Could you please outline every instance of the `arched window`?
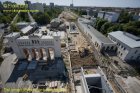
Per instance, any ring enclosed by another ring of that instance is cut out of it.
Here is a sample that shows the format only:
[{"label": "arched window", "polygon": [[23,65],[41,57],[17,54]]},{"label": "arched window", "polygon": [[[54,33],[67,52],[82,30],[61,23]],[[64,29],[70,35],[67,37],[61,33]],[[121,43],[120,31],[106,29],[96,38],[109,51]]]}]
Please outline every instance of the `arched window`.
[{"label": "arched window", "polygon": [[32,40],[33,45],[34,44],[34,40]]}]

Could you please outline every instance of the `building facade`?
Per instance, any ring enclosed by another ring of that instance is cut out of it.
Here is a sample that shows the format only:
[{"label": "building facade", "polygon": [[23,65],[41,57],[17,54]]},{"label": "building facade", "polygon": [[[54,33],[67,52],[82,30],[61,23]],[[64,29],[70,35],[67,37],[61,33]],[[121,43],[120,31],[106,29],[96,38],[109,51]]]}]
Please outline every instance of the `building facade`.
[{"label": "building facade", "polygon": [[44,8],[42,3],[34,3],[31,5],[31,9],[34,10],[39,10],[40,12],[44,12]]},{"label": "building facade", "polygon": [[100,18],[104,18],[105,14],[105,12],[103,11],[99,11],[98,14],[98,16],[96,17]]},{"label": "building facade", "polygon": [[50,3],[50,8],[54,8],[54,3]]},{"label": "building facade", "polygon": [[105,75],[100,67],[98,67],[97,71],[94,71],[93,75],[92,73],[90,74],[85,74],[85,72],[83,68],[81,68],[81,84],[83,93],[115,93],[111,85],[107,79],[106,75]]},{"label": "building facade", "polygon": [[102,18],[110,22],[116,22],[118,19],[120,14],[116,12],[110,12],[100,11],[99,13],[98,11],[98,16],[96,17]]},{"label": "building facade", "polygon": [[34,59],[38,60],[45,57],[47,58],[51,57],[51,55],[52,51],[51,53],[49,50],[53,50],[54,55],[52,56],[57,57],[61,57],[61,46],[60,35],[59,37],[57,33],[54,33],[51,35],[34,34],[27,36],[20,36],[20,33],[12,33],[8,35],[5,37],[9,40],[8,41],[9,44],[11,48],[12,46],[13,51],[17,56],[20,59],[26,59],[30,60]]},{"label": "building facade", "polygon": [[116,22],[118,19],[120,14],[115,12],[106,12],[104,18],[106,20],[110,22]]},{"label": "building facade", "polygon": [[40,12],[44,12],[44,8],[42,3],[37,3],[39,2],[35,3],[31,3],[30,1],[25,1],[25,5],[26,3],[28,5],[28,9],[31,10],[39,10]]},{"label": "building facade", "polygon": [[126,32],[118,31],[114,31],[116,32],[112,32],[108,34],[108,38],[114,42],[117,46],[117,53],[118,57],[119,57],[123,60],[129,61],[130,60],[135,60],[139,61],[140,59],[140,38]]},{"label": "building facade", "polygon": [[79,18],[78,21],[78,25],[82,32],[86,34],[92,42],[97,50],[101,52],[102,51],[107,51],[116,50],[116,45],[109,39],[103,35],[89,24],[90,22],[91,21],[84,18]]}]

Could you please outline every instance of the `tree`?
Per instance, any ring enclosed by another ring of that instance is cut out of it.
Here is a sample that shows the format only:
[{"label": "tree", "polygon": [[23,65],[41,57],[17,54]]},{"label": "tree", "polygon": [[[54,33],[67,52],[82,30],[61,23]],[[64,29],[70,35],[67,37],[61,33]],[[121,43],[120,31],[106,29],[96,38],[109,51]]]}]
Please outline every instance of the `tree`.
[{"label": "tree", "polygon": [[42,25],[50,23],[50,18],[48,14],[49,13],[40,13],[42,12],[38,13],[35,15],[33,15],[34,18],[38,24]]},{"label": "tree", "polygon": [[107,33],[114,31],[122,30],[122,25],[118,24],[114,24],[114,25],[110,27],[107,29]]},{"label": "tree", "polygon": [[12,24],[10,26],[10,31],[13,32],[19,32],[19,30],[16,25]]},{"label": "tree", "polygon": [[106,22],[108,22],[106,20],[102,19],[97,19],[95,28],[100,31],[101,26]]},{"label": "tree", "polygon": [[1,18],[1,22],[5,24],[10,23],[12,19],[10,18],[12,17],[6,16],[2,16]]},{"label": "tree", "polygon": [[119,22],[122,23],[128,23],[128,22],[133,20],[132,16],[133,15],[126,12],[122,11],[120,14],[119,18]]},{"label": "tree", "polygon": [[123,30],[129,33],[136,35],[140,34],[136,28],[132,26],[124,25],[123,28]]},{"label": "tree", "polygon": [[108,22],[104,23],[101,27],[101,29],[100,29],[103,34],[107,34],[107,29],[112,26],[112,23]]},{"label": "tree", "polygon": [[21,21],[30,22],[29,18],[27,13],[23,12],[20,12],[19,17],[18,15],[18,20],[16,21],[20,22]]}]

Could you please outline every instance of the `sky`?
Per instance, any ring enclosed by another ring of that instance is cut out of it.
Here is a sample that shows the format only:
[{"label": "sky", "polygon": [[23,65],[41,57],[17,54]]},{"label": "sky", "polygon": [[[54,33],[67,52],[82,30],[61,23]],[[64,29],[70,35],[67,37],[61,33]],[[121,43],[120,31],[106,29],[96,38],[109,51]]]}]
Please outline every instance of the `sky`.
[{"label": "sky", "polygon": [[[74,3],[74,6],[95,6],[110,7],[139,7],[140,9],[140,0],[73,0]],[[54,4],[59,5],[68,5],[69,6],[72,1],[72,0],[28,0],[32,2],[30,3],[38,2],[42,3],[46,3],[47,5],[51,2],[54,2]],[[9,0],[7,1],[12,1],[18,3],[19,4],[23,4],[25,0]],[[0,0],[1,1],[3,2],[6,1],[8,0]]]}]

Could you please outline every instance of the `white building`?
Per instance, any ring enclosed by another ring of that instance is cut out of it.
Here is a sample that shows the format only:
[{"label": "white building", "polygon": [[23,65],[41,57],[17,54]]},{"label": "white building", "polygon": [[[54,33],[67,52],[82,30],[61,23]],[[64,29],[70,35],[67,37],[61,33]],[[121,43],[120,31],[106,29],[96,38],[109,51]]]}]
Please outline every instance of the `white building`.
[{"label": "white building", "polygon": [[118,31],[114,31],[116,32],[112,32],[108,34],[108,36],[110,39],[111,40],[115,43],[116,43],[117,47],[118,47],[117,54],[122,60],[127,60],[125,61],[129,60],[127,61],[132,60],[138,60],[136,61],[140,60],[140,38],[126,32]]},{"label": "white building", "polygon": [[89,22],[90,24],[90,20],[88,20],[83,18],[79,18],[78,21],[78,25],[81,30],[82,31],[88,36],[86,37],[90,37],[89,38],[92,42],[97,50],[100,51],[101,51],[116,50],[116,45],[109,39],[103,35],[101,33],[91,26],[90,26]]},{"label": "white building", "polygon": [[100,11],[99,13],[98,11],[98,16],[96,17],[102,18],[110,22],[116,22],[118,19],[120,14],[115,12],[110,12]]},{"label": "white building", "polygon": [[100,11],[99,13],[98,11],[98,16],[96,17],[103,18],[104,18],[105,12],[104,11]]},{"label": "white building", "polygon": [[104,18],[106,20],[110,22],[116,22],[118,19],[120,14],[115,12],[106,12]]},{"label": "white building", "polygon": [[[38,60],[44,58],[42,59],[47,60],[47,58],[57,57],[61,57],[61,46],[60,37],[60,33],[55,32],[51,33],[50,32],[46,32],[48,34],[44,34],[45,32],[46,31],[45,27],[35,32],[35,33],[28,36],[20,36],[20,33],[12,33],[6,36],[6,38],[7,38],[9,42],[8,42],[9,44],[12,48],[14,52],[20,60],[21,59],[25,59],[27,58],[29,60],[35,59]],[[50,55],[55,54],[52,56]]]},{"label": "white building", "polygon": [[25,34],[29,34],[33,32],[33,27],[29,25],[30,26],[25,27],[21,29],[21,33]]},{"label": "white building", "polygon": [[16,26],[20,29],[21,29],[29,25],[29,22],[19,22],[15,24],[17,25]]},{"label": "white building", "polygon": [[112,86],[109,81],[108,81],[106,76],[100,67],[97,68],[99,69],[93,69],[93,73],[92,74],[90,70],[90,73],[86,72],[88,71],[82,68],[81,69],[81,84],[83,93],[115,93],[112,87]]},{"label": "white building", "polygon": [[40,12],[44,12],[44,8],[42,3],[32,3],[31,6],[31,10],[39,10]]}]

